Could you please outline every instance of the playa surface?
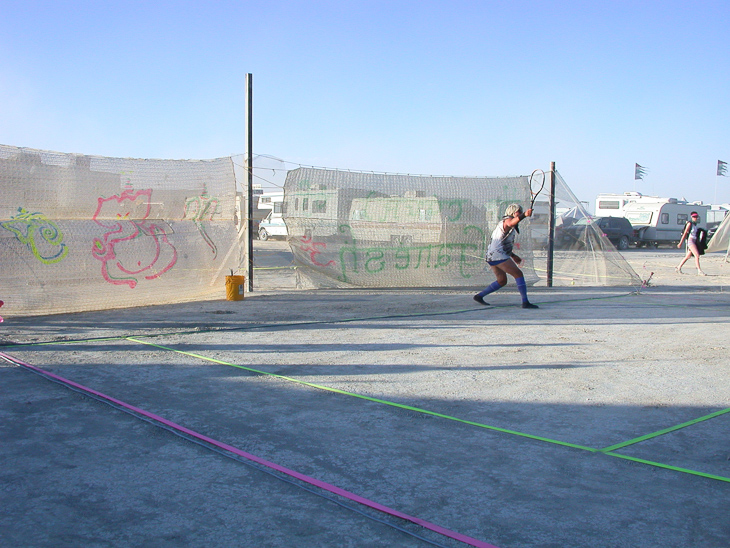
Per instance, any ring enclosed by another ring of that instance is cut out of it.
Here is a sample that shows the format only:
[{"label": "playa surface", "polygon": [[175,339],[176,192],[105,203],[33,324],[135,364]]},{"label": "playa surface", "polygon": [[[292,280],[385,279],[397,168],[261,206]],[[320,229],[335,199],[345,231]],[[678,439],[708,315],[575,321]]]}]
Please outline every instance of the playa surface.
[{"label": "playa surface", "polygon": [[628,250],[624,255],[648,286],[641,288],[530,288],[537,310],[522,310],[513,284],[491,297],[489,308],[473,303],[471,290],[295,291],[286,243],[257,241],[259,289],[238,302],[219,300],[165,306],[29,318],[8,318],[0,327],[0,387],[0,546],[440,546],[491,545],[505,548],[549,546],[718,547],[730,544],[730,385],[730,267],[719,254],[703,257],[704,278],[688,262],[682,275],[673,272],[683,253],[676,249]]}]

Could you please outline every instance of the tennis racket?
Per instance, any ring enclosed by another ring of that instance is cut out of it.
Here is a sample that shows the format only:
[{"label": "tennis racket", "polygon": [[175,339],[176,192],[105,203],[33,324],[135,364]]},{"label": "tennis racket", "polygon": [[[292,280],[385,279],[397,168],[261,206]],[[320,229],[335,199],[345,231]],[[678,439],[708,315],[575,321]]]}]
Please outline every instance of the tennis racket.
[{"label": "tennis racket", "polygon": [[543,189],[545,184],[545,172],[540,169],[536,169],[531,173],[529,180],[531,199],[530,209],[533,209],[535,201],[537,197]]}]

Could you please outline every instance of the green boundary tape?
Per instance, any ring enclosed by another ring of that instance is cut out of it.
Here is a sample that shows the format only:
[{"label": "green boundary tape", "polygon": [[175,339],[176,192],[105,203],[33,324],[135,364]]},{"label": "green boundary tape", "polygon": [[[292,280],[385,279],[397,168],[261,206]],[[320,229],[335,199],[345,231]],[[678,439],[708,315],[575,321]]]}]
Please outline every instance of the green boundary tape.
[{"label": "green boundary tape", "polygon": [[412,411],[434,416],[466,424],[500,432],[579,449],[595,452],[596,450],[591,448],[569,443],[501,428],[459,418],[415,407],[345,391],[292,378],[235,364],[189,352],[179,350],[139,340],[129,336],[127,340],[161,349],[166,351],[170,351],[219,364],[237,368],[258,374],[264,375],[327,391]]},{"label": "green boundary tape", "polygon": [[703,417],[669,428],[602,449],[598,449],[553,439],[488,425],[419,408],[337,389],[239,365],[208,357],[202,355],[144,341],[131,337],[125,337],[129,341],[185,355],[199,359],[248,371],[254,373],[268,376],[327,391],[429,415],[469,425],[558,445],[619,458],[670,470],[730,483],[730,478],[706,473],[615,453],[614,450],[646,440],[730,412],[730,408],[712,413]]},{"label": "green boundary tape", "polygon": [[706,473],[656,462],[611,452],[603,453],[604,454],[639,463],[666,469],[673,471],[685,473],[711,479],[730,483],[730,478]]},{"label": "green boundary tape", "polygon": [[664,434],[675,431],[680,429],[721,415],[730,412],[730,408],[727,408],[684,423],[671,427],[617,444],[601,449],[600,452],[608,453],[624,447],[657,437]]}]

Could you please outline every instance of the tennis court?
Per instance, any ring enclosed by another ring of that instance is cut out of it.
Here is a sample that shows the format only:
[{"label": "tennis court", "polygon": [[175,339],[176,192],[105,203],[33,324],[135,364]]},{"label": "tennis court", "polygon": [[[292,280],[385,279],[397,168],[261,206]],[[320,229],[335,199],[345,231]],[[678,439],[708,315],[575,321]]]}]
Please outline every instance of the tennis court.
[{"label": "tennis court", "polygon": [[19,319],[3,324],[0,405],[2,505],[0,544],[22,546],[493,546],[726,546],[730,540],[730,393],[729,388],[730,296],[719,284],[627,289],[531,289],[531,297],[541,310],[521,310],[513,287],[496,295],[487,309],[472,302],[470,291],[272,291],[248,295],[243,302],[218,301]]}]

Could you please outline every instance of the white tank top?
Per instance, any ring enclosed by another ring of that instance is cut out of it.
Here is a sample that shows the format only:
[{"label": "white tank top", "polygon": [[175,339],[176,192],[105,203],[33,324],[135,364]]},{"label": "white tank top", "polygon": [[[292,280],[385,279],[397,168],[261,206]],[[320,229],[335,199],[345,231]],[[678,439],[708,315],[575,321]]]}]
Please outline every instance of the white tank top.
[{"label": "white tank top", "polygon": [[487,251],[486,258],[487,261],[497,261],[509,259],[511,256],[516,235],[516,231],[512,228],[505,229],[504,224],[504,219],[498,223],[492,234],[492,239]]}]

